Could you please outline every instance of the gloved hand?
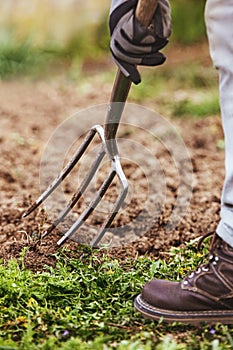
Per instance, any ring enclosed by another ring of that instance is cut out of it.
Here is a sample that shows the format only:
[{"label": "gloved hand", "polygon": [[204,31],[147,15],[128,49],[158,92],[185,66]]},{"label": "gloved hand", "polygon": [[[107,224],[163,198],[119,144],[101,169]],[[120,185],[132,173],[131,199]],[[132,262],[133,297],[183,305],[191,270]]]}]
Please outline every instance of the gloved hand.
[{"label": "gloved hand", "polygon": [[159,0],[151,25],[147,28],[142,26],[135,17],[135,12],[138,0],[112,0],[112,3],[110,11],[109,26],[111,35],[110,48],[113,58],[123,74],[136,84],[141,83],[141,78],[136,66],[138,65],[151,66],[161,65],[167,59],[160,51],[168,42],[168,38],[171,33],[171,23],[170,8],[168,0]]}]

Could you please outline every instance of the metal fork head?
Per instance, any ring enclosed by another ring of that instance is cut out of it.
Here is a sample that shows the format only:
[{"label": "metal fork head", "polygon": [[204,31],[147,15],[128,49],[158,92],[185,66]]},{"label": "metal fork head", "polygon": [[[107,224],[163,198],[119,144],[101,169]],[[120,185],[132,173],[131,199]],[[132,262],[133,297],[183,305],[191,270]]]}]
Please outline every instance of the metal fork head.
[{"label": "metal fork head", "polygon": [[[122,168],[118,152],[115,138],[107,141],[104,134],[105,132],[102,126],[98,125],[94,125],[88,132],[84,140],[71,159],[57,177],[23,215],[23,217],[26,217],[42,204],[56,189],[69,174],[79,161],[97,134],[101,142],[100,149],[87,174],[81,183],[80,187],[74,194],[72,198],[58,217],[44,233],[42,237],[44,237],[53,231],[67,216],[77,203],[88,187],[99,168],[104,157],[107,156],[112,164],[108,175],[92,199],[90,203],[70,228],[57,243],[58,245],[62,245],[67,239],[72,237],[85,222],[98,205],[110,186],[114,178],[117,177],[119,181],[121,189],[110,213],[103,223],[99,231],[88,243],[93,247],[97,247],[106,232],[111,226],[112,222],[122,206],[126,197],[128,190],[128,182]],[[110,154],[108,142],[111,142],[111,147],[114,147],[114,155]]]}]

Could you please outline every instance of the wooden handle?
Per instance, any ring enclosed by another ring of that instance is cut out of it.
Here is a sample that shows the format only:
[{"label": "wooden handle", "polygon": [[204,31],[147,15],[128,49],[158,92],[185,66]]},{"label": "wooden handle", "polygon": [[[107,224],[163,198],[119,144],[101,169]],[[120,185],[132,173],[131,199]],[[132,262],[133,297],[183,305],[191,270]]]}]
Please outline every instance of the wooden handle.
[{"label": "wooden handle", "polygon": [[158,2],[158,0],[139,0],[137,5],[136,12],[136,17],[141,24],[146,27],[150,24],[156,9]]}]

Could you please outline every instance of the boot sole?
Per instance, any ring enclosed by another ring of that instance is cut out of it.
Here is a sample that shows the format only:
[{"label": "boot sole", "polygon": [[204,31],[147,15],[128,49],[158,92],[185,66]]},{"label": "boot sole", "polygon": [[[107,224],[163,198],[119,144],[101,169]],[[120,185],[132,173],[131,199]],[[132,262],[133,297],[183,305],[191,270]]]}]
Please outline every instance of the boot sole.
[{"label": "boot sole", "polygon": [[162,309],[153,306],[149,304],[143,300],[141,295],[138,295],[134,301],[134,305],[135,309],[139,312],[146,318],[158,321],[162,320],[164,322],[168,323],[179,322],[193,325],[197,326],[204,323],[211,325],[218,323],[227,324],[233,324],[233,310],[218,310],[196,311],[177,311]]}]

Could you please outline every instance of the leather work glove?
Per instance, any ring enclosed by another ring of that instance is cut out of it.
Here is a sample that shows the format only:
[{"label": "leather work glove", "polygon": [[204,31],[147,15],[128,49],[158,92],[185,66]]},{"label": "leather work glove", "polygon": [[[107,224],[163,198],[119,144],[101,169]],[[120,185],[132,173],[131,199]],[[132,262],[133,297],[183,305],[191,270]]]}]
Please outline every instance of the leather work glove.
[{"label": "leather work glove", "polygon": [[135,12],[138,0],[112,0],[110,12],[109,25],[111,37],[110,45],[110,49],[114,60],[124,75],[136,84],[141,83],[141,78],[136,66],[138,65],[151,66],[155,66],[163,64],[166,58],[160,51],[168,42],[168,38],[171,33],[171,23],[170,6],[168,0],[159,0],[151,25],[147,28],[142,26],[135,17]]}]

